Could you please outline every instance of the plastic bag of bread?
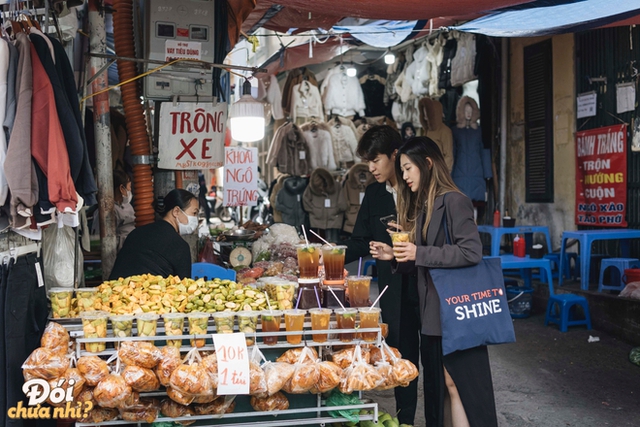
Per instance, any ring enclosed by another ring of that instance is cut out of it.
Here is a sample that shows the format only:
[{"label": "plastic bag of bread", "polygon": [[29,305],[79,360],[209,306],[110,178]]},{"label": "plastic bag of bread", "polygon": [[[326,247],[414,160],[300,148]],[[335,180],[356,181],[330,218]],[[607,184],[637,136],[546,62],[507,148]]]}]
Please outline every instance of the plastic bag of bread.
[{"label": "plastic bag of bread", "polygon": [[118,351],[118,356],[123,364],[130,366],[139,366],[144,368],[153,369],[162,360],[162,352],[154,345],[148,342],[142,341],[125,341],[120,344]]},{"label": "plastic bag of bread", "polygon": [[[355,347],[351,347],[339,351],[332,354],[332,361],[343,369],[347,369],[351,365],[354,360],[354,355]],[[370,363],[370,359],[371,355],[369,349],[361,349],[361,354],[362,360],[366,363]]]},{"label": "plastic bag of bread", "polygon": [[282,362],[273,362],[267,361],[262,367],[265,374],[265,378],[267,386],[267,395],[271,396],[280,391],[286,382],[290,379],[293,374],[295,369],[294,365]]},{"label": "plastic bag of bread", "polygon": [[201,366],[206,370],[211,380],[212,386],[215,392],[218,386],[218,370],[217,357],[214,351],[214,353],[202,358]]},{"label": "plastic bag of bread", "polygon": [[221,396],[212,402],[207,404],[197,404],[193,405],[193,409],[196,415],[219,415],[227,413],[231,413],[234,411],[236,403],[235,400],[235,396]]},{"label": "plastic bag of bread", "polygon": [[108,408],[102,408],[97,406],[93,406],[95,407],[88,413],[87,417],[84,417],[78,420],[79,422],[84,423],[99,424],[105,422],[114,420],[118,417],[119,413],[118,409]]},{"label": "plastic bag of bread", "polygon": [[250,383],[249,392],[250,395],[260,397],[266,397],[268,391],[265,373],[259,364],[265,359],[264,356],[257,346],[254,345],[249,363],[249,376]]},{"label": "plastic bag of bread", "polygon": [[383,340],[381,348],[373,346],[370,350],[370,359],[369,363],[376,366],[376,363],[383,361],[383,351],[384,353],[384,359],[392,365],[392,359],[398,359],[402,358],[400,351],[396,348],[392,347],[388,345]]},{"label": "plastic bag of bread", "polygon": [[[52,390],[57,387],[62,387],[65,391],[72,383],[73,391],[72,393],[74,400],[79,401],[78,397],[82,392],[85,386],[86,381],[77,368],[68,368],[62,376],[56,379],[50,380],[49,384]],[[49,398],[47,401],[50,405],[59,407],[67,405],[65,400],[57,404],[53,403]]]},{"label": "plastic bag of bread", "polygon": [[171,388],[172,387],[167,387],[166,391],[169,398],[177,403],[181,404],[182,405],[188,405],[192,403],[194,399],[194,396],[185,394]]},{"label": "plastic bag of bread", "polygon": [[96,403],[100,406],[106,408],[118,408],[124,405],[127,400],[132,398],[133,389],[128,385],[119,373],[113,373],[108,375],[105,379],[101,380],[94,389],[93,393]]},{"label": "plastic bag of bread", "polygon": [[288,350],[275,360],[278,362],[283,362],[293,364],[298,363],[300,356],[303,351],[303,349],[306,348],[311,352],[306,354],[310,356],[302,361],[304,362],[311,363],[315,363],[318,358],[318,354],[316,350],[312,348],[304,347],[304,348],[297,348],[292,349]]},{"label": "plastic bag of bread", "polygon": [[39,347],[34,350],[23,364],[22,367],[25,380],[36,378],[47,380],[47,381],[61,377],[69,367],[69,360],[65,354],[57,353],[47,348]]},{"label": "plastic bag of bread", "polygon": [[120,416],[124,421],[133,422],[145,422],[151,424],[156,420],[160,408],[160,404],[157,399],[147,398],[138,398],[134,403],[129,405],[125,408],[120,408]]},{"label": "plastic bag of bread", "polygon": [[94,387],[95,386],[109,375],[109,368],[106,362],[97,356],[83,356],[78,359],[77,364],[77,368],[85,379],[86,385]]},{"label": "plastic bag of bread", "polygon": [[343,371],[343,375],[339,387],[339,389],[342,393],[349,394],[355,391],[367,391],[372,390],[379,386],[384,380],[380,374],[374,367],[363,360],[361,348],[359,345],[354,348],[354,361],[348,368]]},{"label": "plastic bag of bread", "polygon": [[410,361],[406,359],[398,359],[392,366],[393,370],[393,374],[397,385],[403,387],[407,387],[409,383],[419,376],[419,372],[416,366]]},{"label": "plastic bag of bread", "polygon": [[[293,394],[299,394],[308,392],[319,380],[319,373],[317,359],[313,359],[314,354],[309,347],[304,347],[301,352],[298,360],[294,366],[294,371],[291,377],[284,385],[282,389],[288,393]],[[308,362],[310,358],[313,362]]]},{"label": "plastic bag of bread", "polygon": [[181,365],[182,361],[179,349],[172,346],[166,346],[161,349],[162,359],[155,368],[155,372],[161,385],[167,387],[170,385],[170,378],[173,371]]},{"label": "plastic bag of bread", "polygon": [[201,358],[197,348],[193,348],[186,356],[186,362],[174,370],[170,378],[170,385],[172,389],[180,393],[186,397],[191,396],[200,403],[204,403],[211,402],[215,397],[210,377],[207,371],[201,364]]},{"label": "plastic bag of bread", "polygon": [[46,327],[41,339],[41,347],[47,348],[56,353],[66,354],[69,348],[70,336],[65,328],[56,322],[49,322]]},{"label": "plastic bag of bread", "polygon": [[135,391],[142,392],[150,392],[158,389],[160,385],[159,381],[155,373],[150,369],[144,368],[137,366],[126,366],[122,372],[122,376],[127,384]]},{"label": "plastic bag of bread", "polygon": [[[160,407],[160,411],[163,416],[173,418],[189,417],[194,415],[194,410],[189,406],[183,405],[176,402],[170,399],[164,399],[161,403]],[[184,426],[192,425],[195,421],[179,421],[178,423]]]},{"label": "plastic bag of bread", "polygon": [[255,396],[251,397],[250,403],[253,409],[257,411],[272,411],[285,410],[289,408],[289,401],[283,393],[277,391],[274,395],[262,398],[259,398]]},{"label": "plastic bag of bread", "polygon": [[95,407],[99,406],[97,405],[93,396],[93,392],[94,388],[90,387],[85,385],[85,386],[82,391],[77,397],[74,402],[83,402],[81,403],[89,402],[93,403],[94,407]]},{"label": "plastic bag of bread", "polygon": [[342,377],[343,369],[333,362],[325,361],[317,364],[319,373],[319,377],[318,381],[310,390],[311,393],[316,394],[324,393],[334,389],[339,385]]}]

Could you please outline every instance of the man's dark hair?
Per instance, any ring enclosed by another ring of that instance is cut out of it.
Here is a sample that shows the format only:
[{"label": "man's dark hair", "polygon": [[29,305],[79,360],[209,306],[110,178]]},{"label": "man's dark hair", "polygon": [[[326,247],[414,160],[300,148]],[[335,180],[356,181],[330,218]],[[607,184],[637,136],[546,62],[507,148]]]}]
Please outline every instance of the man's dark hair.
[{"label": "man's dark hair", "polygon": [[383,154],[390,158],[394,151],[400,148],[403,143],[402,137],[398,131],[392,127],[387,125],[379,125],[371,128],[362,136],[358,144],[357,151],[357,155],[364,160],[371,161],[375,159],[378,155]]}]

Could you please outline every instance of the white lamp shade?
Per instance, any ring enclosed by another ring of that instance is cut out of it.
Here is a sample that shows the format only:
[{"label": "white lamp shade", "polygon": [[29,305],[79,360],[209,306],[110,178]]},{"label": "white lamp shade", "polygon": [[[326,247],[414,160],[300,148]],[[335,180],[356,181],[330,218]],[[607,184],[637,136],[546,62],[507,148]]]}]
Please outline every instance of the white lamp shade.
[{"label": "white lamp shade", "polygon": [[230,115],[230,120],[231,134],[233,139],[240,142],[252,142],[260,140],[264,137],[265,129],[264,105],[254,99],[251,95],[245,94],[235,103],[231,106]]},{"label": "white lamp shade", "polygon": [[395,55],[392,53],[387,53],[386,55],[385,53],[384,60],[385,64],[393,64],[395,61]]},{"label": "white lamp shade", "polygon": [[357,71],[356,68],[352,67],[348,67],[346,72],[348,77],[355,77],[357,75]]}]

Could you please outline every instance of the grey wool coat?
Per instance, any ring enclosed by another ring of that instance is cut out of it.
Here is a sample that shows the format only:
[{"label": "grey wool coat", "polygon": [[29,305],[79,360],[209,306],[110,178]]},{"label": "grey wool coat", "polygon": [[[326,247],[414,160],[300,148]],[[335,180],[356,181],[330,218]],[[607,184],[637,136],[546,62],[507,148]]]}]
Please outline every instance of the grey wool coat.
[{"label": "grey wool coat", "polygon": [[[443,196],[439,196],[435,199],[432,217],[427,230],[427,240],[423,242],[421,230],[425,220],[424,213],[419,216],[417,221],[418,225],[415,238],[416,248],[416,260],[403,263],[393,262],[396,272],[409,273],[417,269],[422,331],[423,335],[442,336],[440,317],[440,304],[436,289],[429,273],[429,268],[456,268],[477,265],[482,259],[482,246],[473,215],[473,206],[469,198],[460,192],[450,192]],[[443,226],[443,216],[446,211],[447,223],[452,244],[446,244],[446,238]]]}]

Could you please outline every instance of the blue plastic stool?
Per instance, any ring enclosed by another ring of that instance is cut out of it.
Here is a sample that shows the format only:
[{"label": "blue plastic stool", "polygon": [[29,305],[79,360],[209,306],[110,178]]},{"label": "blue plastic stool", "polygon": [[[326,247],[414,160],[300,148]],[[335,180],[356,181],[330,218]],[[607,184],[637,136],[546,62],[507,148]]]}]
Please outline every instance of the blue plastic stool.
[{"label": "blue plastic stool", "polygon": [[218,265],[207,263],[193,263],[192,266],[192,279],[204,278],[206,280],[212,280],[216,278],[224,280],[226,279],[234,281],[236,280],[236,271],[226,269]]},{"label": "blue plastic stool", "polygon": [[[626,285],[622,282],[622,278],[625,269],[636,268],[640,268],[640,260],[631,258],[609,258],[601,261],[600,275],[598,288],[598,292],[602,292],[604,290],[611,290],[622,291]],[[605,285],[603,279],[604,279],[605,271],[609,268],[613,268],[617,269],[617,276],[611,275],[612,280],[610,285]]]},{"label": "blue plastic stool", "polygon": [[374,269],[376,265],[375,260],[369,260],[364,263],[362,274],[365,275],[366,275],[369,267],[372,267],[372,272],[371,277],[372,275],[372,281],[377,281],[377,275],[374,276]]},{"label": "blue plastic stool", "polygon": [[[567,332],[569,326],[586,325],[588,331],[592,328],[588,303],[585,297],[572,294],[558,294],[556,295],[550,295],[545,320],[545,326],[551,323],[558,324],[561,332]],[[570,309],[575,306],[581,306],[584,312],[584,319],[574,319]]]}]

